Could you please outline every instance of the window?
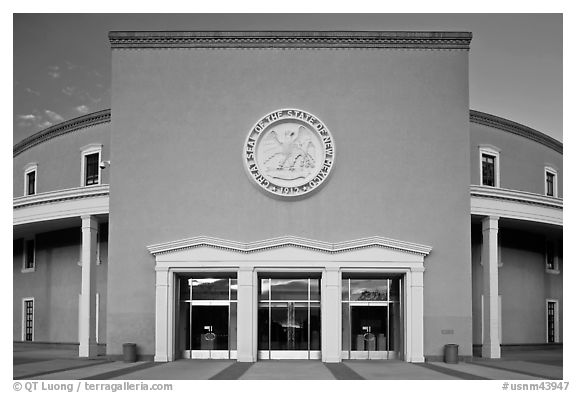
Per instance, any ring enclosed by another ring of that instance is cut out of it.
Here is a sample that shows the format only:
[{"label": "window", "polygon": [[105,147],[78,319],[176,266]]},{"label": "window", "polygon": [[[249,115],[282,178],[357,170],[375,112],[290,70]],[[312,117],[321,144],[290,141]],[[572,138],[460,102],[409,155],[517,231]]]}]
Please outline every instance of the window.
[{"label": "window", "polygon": [[552,197],[556,197],[558,196],[557,187],[557,171],[554,169],[550,167],[546,167],[545,170],[545,195],[548,196]]},{"label": "window", "polygon": [[24,176],[24,195],[35,195],[37,192],[37,164],[29,164],[25,167]]},{"label": "window", "polygon": [[27,191],[27,195],[34,195],[36,192],[35,188],[36,180],[36,171],[32,171],[27,173],[27,187],[28,185]]},{"label": "window", "polygon": [[85,169],[85,184],[86,186],[99,184],[99,156],[98,152],[93,154],[87,155],[85,157],[86,162]]},{"label": "window", "polygon": [[500,187],[499,170],[499,152],[495,147],[480,146],[480,184],[484,186],[496,187]]},{"label": "window", "polygon": [[23,308],[22,312],[23,316],[22,327],[22,341],[34,341],[34,298],[23,298]]},{"label": "window", "polygon": [[30,272],[35,271],[35,239],[24,239],[23,260],[23,265],[22,272]]},{"label": "window", "polygon": [[549,343],[555,343],[559,342],[559,321],[558,304],[558,300],[554,299],[546,299],[546,341]]},{"label": "window", "polygon": [[101,171],[100,166],[102,145],[93,144],[86,146],[82,149],[82,171],[81,182],[82,186],[92,186],[101,184]]},{"label": "window", "polygon": [[558,256],[556,250],[556,244],[552,241],[546,241],[545,248],[545,259],[546,271],[550,273],[558,273],[559,271],[558,260]]}]

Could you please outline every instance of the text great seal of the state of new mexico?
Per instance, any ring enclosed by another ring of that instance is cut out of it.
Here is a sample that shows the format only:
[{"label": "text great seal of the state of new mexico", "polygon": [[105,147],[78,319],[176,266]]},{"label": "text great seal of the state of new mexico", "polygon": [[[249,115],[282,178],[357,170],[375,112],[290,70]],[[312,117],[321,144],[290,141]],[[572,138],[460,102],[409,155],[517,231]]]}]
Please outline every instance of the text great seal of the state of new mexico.
[{"label": "text great seal of the state of new mexico", "polygon": [[330,132],[321,120],[308,112],[297,109],[281,109],[270,113],[261,118],[251,129],[245,143],[243,155],[245,166],[252,180],[265,191],[281,197],[291,197],[302,196],[316,190],[328,177],[334,164],[335,150],[334,141]]}]

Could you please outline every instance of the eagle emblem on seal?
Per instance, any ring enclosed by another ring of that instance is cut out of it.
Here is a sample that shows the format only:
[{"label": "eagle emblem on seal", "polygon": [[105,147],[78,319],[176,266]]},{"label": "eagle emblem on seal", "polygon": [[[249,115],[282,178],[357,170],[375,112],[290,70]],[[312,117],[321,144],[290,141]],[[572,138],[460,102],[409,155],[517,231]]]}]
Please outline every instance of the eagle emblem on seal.
[{"label": "eagle emblem on seal", "polygon": [[271,130],[266,136],[262,142],[263,164],[266,174],[274,178],[289,180],[304,178],[310,174],[316,166],[316,148],[313,142],[313,134],[306,126],[300,126],[295,129],[287,129],[283,131]]}]

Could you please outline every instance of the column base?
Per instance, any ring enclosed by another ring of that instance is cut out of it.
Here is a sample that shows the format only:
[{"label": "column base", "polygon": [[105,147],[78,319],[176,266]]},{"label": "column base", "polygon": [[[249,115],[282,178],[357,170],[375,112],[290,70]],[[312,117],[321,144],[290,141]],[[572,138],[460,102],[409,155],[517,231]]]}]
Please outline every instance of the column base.
[{"label": "column base", "polygon": [[482,356],[483,358],[496,359],[500,359],[501,357],[501,351],[499,346],[500,345],[496,346],[483,345],[482,348]]},{"label": "column base", "polygon": [[167,356],[165,355],[155,355],[154,358],[154,362],[168,362],[169,360]]},{"label": "column base", "polygon": [[256,358],[252,356],[238,356],[237,361],[237,362],[248,363],[252,363],[256,362]]},{"label": "column base", "polygon": [[84,358],[95,358],[99,355],[99,351],[98,344],[94,343],[92,344],[84,345],[80,345],[79,348],[79,357]]}]

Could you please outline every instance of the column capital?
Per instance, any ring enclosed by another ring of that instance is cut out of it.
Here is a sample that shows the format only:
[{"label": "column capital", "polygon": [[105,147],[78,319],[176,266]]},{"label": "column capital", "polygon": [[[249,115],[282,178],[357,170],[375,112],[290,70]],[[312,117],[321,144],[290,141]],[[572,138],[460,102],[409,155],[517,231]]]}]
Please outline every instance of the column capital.
[{"label": "column capital", "polygon": [[501,217],[495,216],[487,216],[482,219],[482,229],[483,231],[490,230],[498,230],[498,226],[499,218]]},{"label": "column capital", "polygon": [[88,228],[97,229],[98,227],[98,221],[96,217],[92,215],[83,215],[81,216],[82,224],[82,228]]},{"label": "column capital", "polygon": [[169,271],[169,267],[165,266],[160,266],[156,265],[154,269],[157,272],[167,272]]},{"label": "column capital", "polygon": [[249,266],[241,265],[238,267],[238,271],[247,272],[252,272],[256,269],[255,268],[254,266]]}]

